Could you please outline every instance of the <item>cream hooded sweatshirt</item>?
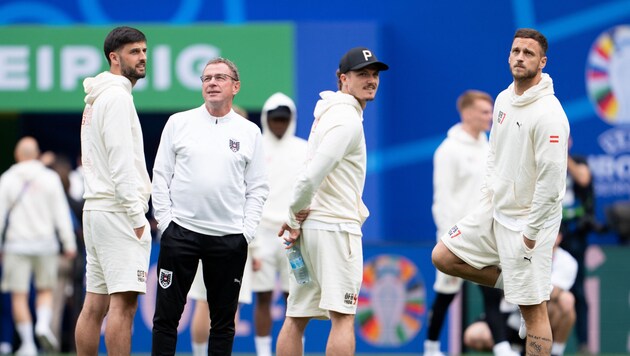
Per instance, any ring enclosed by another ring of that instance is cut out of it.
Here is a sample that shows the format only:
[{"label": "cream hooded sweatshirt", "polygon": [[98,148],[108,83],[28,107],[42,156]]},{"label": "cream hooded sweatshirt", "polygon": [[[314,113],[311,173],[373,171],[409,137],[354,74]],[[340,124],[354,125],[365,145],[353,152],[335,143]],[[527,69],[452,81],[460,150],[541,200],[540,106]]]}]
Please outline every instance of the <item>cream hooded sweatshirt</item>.
[{"label": "cream hooded sweatshirt", "polygon": [[134,228],[143,227],[146,223],[145,214],[148,210],[148,202],[151,190],[151,182],[147,171],[143,147],[143,137],[139,119],[134,106],[132,94],[132,84],[126,77],[108,72],[104,72],[93,78],[86,78],[83,83],[86,95],[81,130],[81,148],[84,173],[85,191],[84,195],[85,201],[84,210],[93,210],[113,212],[125,212],[131,220]]},{"label": "cream hooded sweatshirt", "polygon": [[540,229],[560,222],[562,213],[561,203],[565,192],[569,130],[568,119],[560,103],[554,95],[553,83],[549,75],[543,73],[541,81],[520,96],[515,94],[513,83],[497,97],[494,108],[486,182],[495,207],[494,217],[501,224],[514,231],[521,231],[528,239],[535,240]]},{"label": "cream hooded sweatshirt", "polygon": [[[265,102],[261,115],[262,134],[269,185],[269,195],[265,204],[260,225],[266,228],[279,229],[286,217],[286,213],[292,199],[292,189],[298,175],[304,168],[307,150],[307,141],[295,136],[297,115],[295,105],[292,99],[282,93],[275,93]],[[289,108],[291,112],[290,123],[283,137],[279,139],[269,130],[267,112],[284,105]]]},{"label": "cream hooded sweatshirt", "polygon": [[310,207],[311,211],[303,227],[323,229],[335,229],[361,235],[361,226],[370,213],[361,199],[365,182],[367,157],[363,123],[363,111],[358,101],[351,95],[340,92],[325,91],[320,94],[321,99],[317,102],[314,112],[315,119],[312,126],[308,142],[307,164],[305,170],[300,174],[296,183],[290,210],[289,225],[293,228],[299,227],[294,214],[305,208]]}]

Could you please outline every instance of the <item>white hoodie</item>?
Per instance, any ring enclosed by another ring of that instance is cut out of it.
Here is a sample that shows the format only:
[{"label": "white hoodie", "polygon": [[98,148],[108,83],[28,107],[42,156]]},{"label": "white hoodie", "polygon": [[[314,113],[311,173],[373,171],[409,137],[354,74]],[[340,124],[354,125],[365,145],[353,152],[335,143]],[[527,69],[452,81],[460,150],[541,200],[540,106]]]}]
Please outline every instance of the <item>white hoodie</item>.
[{"label": "white hoodie", "polygon": [[369,213],[362,200],[362,196],[366,174],[366,146],[363,128],[363,111],[358,101],[351,95],[340,92],[325,91],[320,93],[321,98],[316,105],[314,112],[315,119],[312,126],[308,142],[308,154],[306,169],[298,176],[290,209],[289,224],[293,229],[299,227],[294,214],[301,210],[310,206],[311,212],[302,226],[318,227],[326,230],[335,226],[343,231],[361,235],[360,228]]},{"label": "white hoodie", "polygon": [[126,77],[108,72],[104,72],[93,78],[86,78],[83,83],[86,95],[81,131],[82,164],[84,172],[85,191],[84,195],[85,201],[84,210],[95,210],[113,212],[126,212],[132,222],[134,228],[145,226],[146,222],[145,214],[148,210],[148,202],[151,190],[151,182],[147,171],[143,147],[143,135],[131,92],[132,84]]},{"label": "white hoodie", "polygon": [[520,96],[515,94],[513,83],[505,90],[498,95],[494,106],[493,121],[490,137],[490,149],[486,181],[485,185],[489,188],[487,197],[492,197],[495,208],[494,217],[501,224],[514,231],[521,231],[528,239],[535,240],[540,229],[560,222],[562,213],[562,201],[565,191],[569,131],[569,123],[562,106],[554,95],[553,84],[549,75],[543,73],[541,81]]},{"label": "white hoodie", "polygon": [[[292,99],[281,93],[275,93],[264,103],[261,115],[262,134],[269,185],[269,194],[263,210],[260,226],[277,230],[285,220],[287,208],[290,204],[292,196],[292,189],[298,175],[304,168],[307,150],[307,141],[295,136],[297,115],[295,105]],[[268,112],[281,106],[287,106],[291,112],[290,123],[283,137],[279,139],[268,129]]]},{"label": "white hoodie", "polygon": [[15,164],[0,177],[0,231],[4,230],[5,218],[8,209],[13,208],[10,213],[9,224],[4,245],[4,251],[9,253],[33,255],[53,255],[59,253],[59,244],[56,236],[57,232],[66,252],[76,251],[76,244],[69,207],[60,178],[55,172],[47,168],[39,160],[29,160]]},{"label": "white hoodie", "polygon": [[433,199],[432,212],[437,231],[438,238],[445,233],[458,221],[477,206],[481,197],[481,189],[483,182],[488,151],[488,140],[485,132],[481,132],[476,139],[463,129],[460,122],[448,129],[447,137],[435,151],[433,159]]}]

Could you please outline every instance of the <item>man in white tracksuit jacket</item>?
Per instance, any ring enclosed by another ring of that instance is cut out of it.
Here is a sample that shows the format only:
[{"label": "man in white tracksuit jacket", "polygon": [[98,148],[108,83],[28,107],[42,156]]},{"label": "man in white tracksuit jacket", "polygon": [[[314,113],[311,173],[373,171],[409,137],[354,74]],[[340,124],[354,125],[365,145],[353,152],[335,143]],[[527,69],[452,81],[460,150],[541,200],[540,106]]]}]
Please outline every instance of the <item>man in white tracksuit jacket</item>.
[{"label": "man in white tracksuit jacket", "polygon": [[[341,59],[337,73],[339,92],[326,91],[322,92],[314,110],[314,120],[308,142],[307,165],[297,179],[286,222],[280,230],[291,232],[285,239],[290,245],[297,244],[301,249],[304,261],[312,282],[300,285],[291,277],[286,318],[278,339],[277,356],[294,356],[302,353],[302,338],[310,318],[331,319],[332,324],[325,353],[339,355],[354,355],[355,349],[354,321],[363,273],[362,236],[361,227],[369,213],[362,200],[367,160],[365,137],[363,130],[363,113],[368,101],[374,100],[379,84],[379,72],[389,69],[386,64],[378,60],[371,50],[363,47],[351,48]],[[297,215],[305,209],[310,209],[310,214],[301,225]]]},{"label": "man in white tracksuit jacket", "polygon": [[132,88],[138,80],[146,76],[146,38],[142,32],[133,28],[122,26],[114,29],[107,35],[104,45],[105,56],[110,64],[110,70],[83,81],[86,96],[81,128],[81,150],[85,184],[84,200],[83,227],[86,252],[86,298],[75,329],[77,353],[83,355],[94,355],[98,353],[101,325],[106,314],[105,343],[109,354],[129,354],[131,350],[131,331],[139,293],[145,293],[151,245],[150,229],[146,217],[151,187],[145,161],[143,137],[139,119],[133,101]]},{"label": "man in white tracksuit jacket", "polygon": [[433,250],[432,261],[438,269],[448,274],[468,279],[480,284],[504,289],[505,300],[520,306],[527,329],[527,354],[549,355],[552,347],[552,334],[546,307],[551,288],[551,259],[553,246],[560,226],[566,179],[569,128],[568,119],[554,93],[552,79],[541,71],[546,65],[547,39],[539,32],[532,29],[518,29],[514,36],[508,62],[515,82],[498,95],[495,103],[483,197],[477,210],[460,221],[447,232]]},{"label": "man in white tracksuit jacket", "polygon": [[232,108],[233,97],[240,91],[240,78],[236,64],[224,58],[214,58],[207,63],[201,77],[204,104],[196,108],[172,115],[164,128],[154,165],[152,201],[159,229],[162,233],[158,263],[159,282],[153,324],[152,355],[175,355],[178,325],[187,297],[201,259],[211,322],[208,353],[214,355],[231,355],[235,332],[235,316],[249,244],[254,238],[268,192],[261,131],[256,125],[236,113]]},{"label": "man in white tracksuit jacket", "polygon": [[[60,248],[57,235],[62,243],[64,254],[71,259],[76,255],[76,242],[71,219],[70,210],[59,175],[46,167],[38,158],[40,151],[36,140],[31,137],[23,137],[16,146],[15,153],[16,163],[0,177],[0,231],[6,231],[6,241],[1,241],[3,257],[2,292],[11,292],[13,319],[21,341],[21,347],[16,351],[16,355],[35,355],[37,351],[33,336],[33,320],[28,303],[31,281],[31,273],[35,275],[36,299],[36,317],[35,333],[42,347],[48,351],[58,351],[59,344],[50,327],[53,310],[53,289],[57,282],[59,265],[58,258]],[[9,218],[7,227],[5,219],[8,213]]]},{"label": "man in white tracksuit jacket", "polygon": [[292,197],[292,189],[299,172],[303,169],[306,159],[307,141],[295,136],[297,116],[296,108],[292,99],[282,93],[275,93],[269,97],[263,106],[261,121],[264,149],[270,188],[269,195],[264,207],[256,238],[253,242],[253,258],[260,263],[260,269],[253,272],[252,289],[256,294],[254,313],[255,329],[255,345],[258,356],[271,356],[272,346],[272,322],[271,307],[273,302],[272,293],[275,288],[277,275],[280,274],[280,285],[286,300],[289,290],[289,273],[290,269],[282,239],[278,238],[278,228],[284,222]]}]

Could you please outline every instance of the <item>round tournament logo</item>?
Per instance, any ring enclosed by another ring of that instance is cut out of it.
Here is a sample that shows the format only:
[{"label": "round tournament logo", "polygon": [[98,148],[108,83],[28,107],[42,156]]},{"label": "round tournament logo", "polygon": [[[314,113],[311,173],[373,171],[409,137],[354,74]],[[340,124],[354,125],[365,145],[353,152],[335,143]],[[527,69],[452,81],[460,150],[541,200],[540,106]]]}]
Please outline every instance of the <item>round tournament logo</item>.
[{"label": "round tournament logo", "polygon": [[599,116],[605,121],[613,125],[630,123],[630,25],[621,25],[608,30],[600,35],[593,44],[589,53],[586,69],[586,83],[589,96]]},{"label": "round tournament logo", "polygon": [[401,346],[414,338],[422,327],[421,321],[426,312],[426,291],[424,283],[417,267],[413,262],[403,256],[393,255],[379,255],[365,262],[363,281],[357,308],[357,319],[359,327],[359,333],[365,341],[372,345],[384,347]]}]

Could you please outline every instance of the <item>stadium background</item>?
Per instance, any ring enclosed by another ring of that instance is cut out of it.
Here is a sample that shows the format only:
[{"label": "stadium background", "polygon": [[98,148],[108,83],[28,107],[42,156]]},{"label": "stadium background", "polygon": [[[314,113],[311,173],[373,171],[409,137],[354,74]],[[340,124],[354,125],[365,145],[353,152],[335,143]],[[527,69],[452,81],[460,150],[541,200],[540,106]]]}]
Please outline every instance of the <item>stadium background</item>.
[{"label": "stadium background", "polygon": [[[19,137],[29,134],[39,139],[42,148],[75,157],[79,150],[79,125],[82,108],[81,79],[106,68],[101,49],[104,36],[116,24],[130,24],[142,29],[148,37],[149,51],[148,76],[134,93],[145,136],[145,151],[151,167],[162,127],[171,113],[202,104],[197,76],[208,57],[217,54],[235,60],[241,71],[243,89],[234,102],[248,110],[255,122],[266,97],[279,90],[295,98],[298,108],[298,136],[307,137],[318,91],[336,88],[334,74],[339,58],[349,47],[368,46],[392,69],[383,74],[377,99],[364,113],[369,156],[369,174],[364,198],[372,213],[364,228],[366,248],[366,279],[357,326],[358,352],[420,352],[425,335],[427,302],[432,300],[433,269],[428,255],[436,237],[431,215],[432,153],[457,118],[455,97],[470,87],[497,94],[512,80],[506,63],[514,29],[534,26],[548,37],[550,45],[546,70],[554,80],[555,90],[570,119],[575,152],[587,156],[595,178],[598,218],[604,222],[606,206],[629,199],[630,175],[630,0],[587,0],[546,2],[537,0],[487,1],[350,1],[186,0],[157,3],[153,1],[45,0],[0,0],[0,171],[12,164],[12,148]],[[630,353],[630,281],[624,275],[630,253],[627,247],[617,248],[619,239],[613,232],[591,236],[590,264],[591,338],[591,351]],[[133,351],[145,352],[150,342],[150,294],[143,298],[135,329]],[[318,322],[309,329],[307,351],[321,351],[327,325]],[[246,307],[234,351],[251,352],[253,345],[245,330],[252,311]],[[182,325],[181,351],[189,350],[187,325]],[[457,340],[449,340],[445,331],[441,340],[457,352]]]}]

